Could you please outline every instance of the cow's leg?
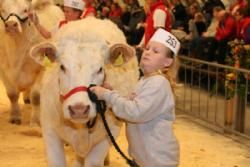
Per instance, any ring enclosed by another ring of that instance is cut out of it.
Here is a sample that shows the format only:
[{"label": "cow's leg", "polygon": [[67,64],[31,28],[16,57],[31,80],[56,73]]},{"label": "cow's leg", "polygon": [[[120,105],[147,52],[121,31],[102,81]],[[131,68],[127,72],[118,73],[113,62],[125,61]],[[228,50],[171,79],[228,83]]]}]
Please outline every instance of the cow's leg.
[{"label": "cow's leg", "polygon": [[106,156],[104,161],[104,165],[107,166],[110,164],[110,160],[109,151],[107,155],[108,156]]},{"label": "cow's leg", "polygon": [[40,125],[40,93],[37,91],[32,91],[30,95],[31,102],[32,106],[32,111],[30,121],[30,126],[33,126]]},{"label": "cow's leg", "polygon": [[30,90],[26,90],[28,91],[24,91],[23,94],[23,100],[25,104],[30,104]]},{"label": "cow's leg", "polygon": [[76,158],[73,163],[72,167],[85,167],[83,166],[84,164],[84,158],[81,157],[76,155]]},{"label": "cow's leg", "polygon": [[7,89],[7,95],[11,103],[11,110],[9,122],[15,124],[21,124],[21,115],[20,108],[18,102],[19,97],[20,93],[20,92],[14,90],[8,91]]},{"label": "cow's leg", "polygon": [[56,132],[57,131],[54,131],[52,127],[47,127],[45,128],[47,129],[43,128],[43,136],[45,143],[46,150],[48,162],[48,166],[51,167],[66,167],[66,160],[64,152],[63,142],[59,137]]},{"label": "cow's leg", "polygon": [[84,166],[85,167],[102,167],[104,166],[104,162],[105,158],[107,155],[109,151],[110,146],[108,140],[109,139],[106,139],[104,140],[96,145],[97,146],[94,146],[88,154],[85,159]]},{"label": "cow's leg", "polygon": [[6,90],[8,98],[9,98],[11,105],[10,111],[10,115],[9,122],[15,124],[21,124],[21,115],[20,108],[18,102],[19,97],[20,93],[17,89],[16,86],[11,83],[8,79],[8,78],[3,71],[0,70],[0,75]]},{"label": "cow's leg", "polygon": [[41,81],[43,74],[44,73],[40,73],[37,77],[36,81],[32,86],[30,90],[30,100],[32,108],[32,112],[30,120],[30,125],[33,126],[40,125],[40,96],[41,82],[43,81]]}]

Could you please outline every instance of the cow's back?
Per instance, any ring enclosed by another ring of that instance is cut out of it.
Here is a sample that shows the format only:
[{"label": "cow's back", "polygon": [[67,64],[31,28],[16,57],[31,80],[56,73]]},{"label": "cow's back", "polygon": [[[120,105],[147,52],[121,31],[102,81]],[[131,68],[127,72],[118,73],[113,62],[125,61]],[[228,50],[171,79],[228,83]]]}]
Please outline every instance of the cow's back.
[{"label": "cow's back", "polygon": [[98,19],[94,17],[87,17],[87,18],[69,23],[61,28],[56,35],[57,36],[61,36],[61,35],[66,33],[68,34],[72,33],[73,34],[75,33],[73,27],[79,31],[81,31],[88,34],[89,33],[95,33],[99,36],[100,36],[104,39],[111,45],[117,43],[121,43],[126,44],[126,39],[124,33],[118,28],[116,24],[115,24],[111,21],[107,19],[105,20]]},{"label": "cow's back", "polygon": [[54,28],[58,26],[59,21],[64,20],[64,14],[63,12],[58,6],[54,5],[49,5],[41,9],[39,9],[39,8],[35,10],[39,18],[40,24],[44,26],[47,30],[51,31]]}]

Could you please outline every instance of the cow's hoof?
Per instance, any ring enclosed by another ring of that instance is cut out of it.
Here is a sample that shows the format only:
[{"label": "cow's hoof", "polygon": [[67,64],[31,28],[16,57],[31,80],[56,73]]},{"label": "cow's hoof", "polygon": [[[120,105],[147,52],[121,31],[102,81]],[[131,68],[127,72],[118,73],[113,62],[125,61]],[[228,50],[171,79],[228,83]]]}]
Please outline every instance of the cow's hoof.
[{"label": "cow's hoof", "polygon": [[31,103],[30,99],[23,99],[25,104],[30,104]]},{"label": "cow's hoof", "polygon": [[32,120],[29,125],[31,126],[29,127],[40,127],[40,124],[36,122],[32,122]]},{"label": "cow's hoof", "polygon": [[109,166],[110,165],[110,161],[109,154],[105,157],[104,164],[105,166]]},{"label": "cow's hoof", "polygon": [[40,127],[41,126],[39,118],[34,116],[33,114],[32,117],[30,120],[30,127]]},{"label": "cow's hoof", "polygon": [[12,124],[20,125],[21,123],[21,119],[17,118],[12,118],[8,121]]}]

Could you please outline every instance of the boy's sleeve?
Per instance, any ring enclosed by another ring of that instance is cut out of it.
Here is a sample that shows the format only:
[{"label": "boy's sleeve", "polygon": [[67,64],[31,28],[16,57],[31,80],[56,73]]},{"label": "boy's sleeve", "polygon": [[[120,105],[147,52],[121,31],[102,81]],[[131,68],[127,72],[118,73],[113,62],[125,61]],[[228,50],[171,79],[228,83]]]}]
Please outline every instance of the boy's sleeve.
[{"label": "boy's sleeve", "polygon": [[116,91],[108,91],[104,93],[104,98],[107,103],[111,105],[114,114],[120,118],[130,122],[146,122],[153,119],[159,115],[161,114],[162,110],[159,110],[159,106],[161,108],[166,98],[168,91],[171,91],[170,85],[168,90],[164,89],[165,87],[166,89],[166,82],[160,82],[162,81],[158,82],[149,83],[141,92],[140,94],[136,95],[136,97],[132,100],[128,98],[120,96]]}]

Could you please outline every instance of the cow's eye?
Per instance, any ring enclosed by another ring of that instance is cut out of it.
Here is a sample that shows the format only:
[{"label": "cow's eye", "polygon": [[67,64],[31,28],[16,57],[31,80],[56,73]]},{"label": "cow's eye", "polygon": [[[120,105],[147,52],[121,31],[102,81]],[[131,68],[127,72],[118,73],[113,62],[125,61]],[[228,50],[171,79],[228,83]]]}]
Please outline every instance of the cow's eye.
[{"label": "cow's eye", "polygon": [[98,71],[97,73],[99,74],[103,72],[103,68],[101,67]]},{"label": "cow's eye", "polygon": [[60,69],[64,72],[66,72],[66,69],[64,65],[60,65]]},{"label": "cow's eye", "polygon": [[0,13],[4,15],[6,14],[6,11],[3,9],[2,10],[1,8]]}]

